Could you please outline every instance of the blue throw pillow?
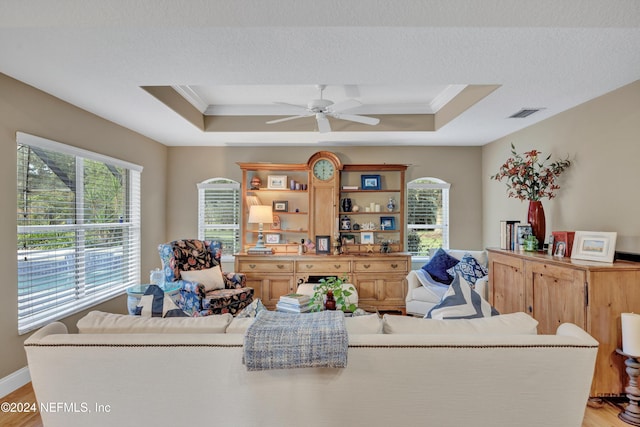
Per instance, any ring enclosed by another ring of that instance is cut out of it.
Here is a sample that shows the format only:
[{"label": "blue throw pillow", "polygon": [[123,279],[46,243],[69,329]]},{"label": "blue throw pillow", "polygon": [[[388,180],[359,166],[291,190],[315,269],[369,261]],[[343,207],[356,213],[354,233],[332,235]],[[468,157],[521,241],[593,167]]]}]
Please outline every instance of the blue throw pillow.
[{"label": "blue throw pillow", "polygon": [[431,258],[428,263],[421,267],[430,274],[435,281],[446,284],[450,284],[454,278],[446,271],[459,263],[459,260],[449,255],[440,247]]},{"label": "blue throw pillow", "polygon": [[428,312],[425,318],[442,319],[466,319],[488,317],[494,316],[499,314],[497,310],[493,307],[474,290],[469,285],[460,275],[456,275],[447,291],[444,295],[441,301]]},{"label": "blue throw pillow", "polygon": [[472,286],[476,283],[477,280],[488,275],[488,270],[482,265],[469,253],[465,253],[463,257],[458,264],[447,270],[448,274],[452,276],[459,274]]},{"label": "blue throw pillow", "polygon": [[154,284],[149,285],[145,293],[141,298],[140,304],[136,307],[135,314],[138,315],[145,315],[145,317],[189,317],[185,312],[178,307],[164,291],[158,286]]}]

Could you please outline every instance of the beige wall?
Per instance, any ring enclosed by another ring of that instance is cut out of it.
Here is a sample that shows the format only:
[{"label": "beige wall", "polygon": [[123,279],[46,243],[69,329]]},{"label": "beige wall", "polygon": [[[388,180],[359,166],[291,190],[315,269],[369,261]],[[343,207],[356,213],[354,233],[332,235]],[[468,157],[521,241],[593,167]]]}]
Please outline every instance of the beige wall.
[{"label": "beige wall", "polygon": [[252,162],[305,163],[316,151],[325,150],[335,152],[343,163],[375,163],[410,164],[406,176],[407,181],[425,176],[436,177],[451,183],[450,198],[450,221],[451,227],[450,244],[452,248],[480,249],[482,245],[481,219],[482,193],[482,183],[477,179],[481,172],[481,147],[331,147],[314,146],[308,147],[288,147],[266,148],[262,147],[188,148],[169,148],[167,223],[169,240],[197,236],[197,193],[196,184],[210,178],[225,177],[241,181],[241,171],[236,162]]},{"label": "beige wall", "polygon": [[547,235],[554,230],[614,231],[618,233],[617,249],[640,253],[640,200],[638,189],[640,181],[640,80],[518,132],[483,147],[483,161],[482,179],[484,199],[483,219],[484,245],[494,247],[499,245],[499,220],[504,219],[526,220],[527,203],[506,198],[505,185],[489,179],[510,154],[510,142],[514,143],[519,152],[536,149],[553,155],[552,159],[569,155],[574,164],[561,176],[561,188],[554,200],[543,199],[547,222]]},{"label": "beige wall", "polygon": [[[158,262],[156,247],[165,238],[165,195],[167,147],[75,107],[0,73],[0,193],[4,202],[0,207],[0,239],[4,244],[0,246],[0,270],[3,278],[0,287],[0,379],[27,365],[22,344],[29,334],[19,336],[17,332],[17,286],[15,198],[16,184],[16,132],[21,131],[124,160],[143,166],[142,181],[142,253],[141,266],[143,279]],[[126,313],[126,300],[123,295],[97,307],[101,310]],[[63,320],[73,331],[78,318],[85,313],[80,313]]]}]

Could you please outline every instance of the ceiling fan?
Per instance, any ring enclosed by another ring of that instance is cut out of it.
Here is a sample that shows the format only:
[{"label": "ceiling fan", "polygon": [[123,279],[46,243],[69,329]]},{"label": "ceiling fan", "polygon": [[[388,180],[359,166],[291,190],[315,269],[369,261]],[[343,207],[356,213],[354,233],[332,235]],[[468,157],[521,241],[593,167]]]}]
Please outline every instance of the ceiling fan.
[{"label": "ceiling fan", "polygon": [[273,124],[282,122],[306,117],[315,116],[318,126],[319,133],[324,133],[331,132],[331,129],[328,117],[371,125],[377,125],[380,120],[372,117],[342,113],[342,112],[362,105],[359,101],[352,99],[337,103],[323,98],[323,92],[327,85],[318,85],[316,86],[320,91],[320,98],[309,101],[307,106],[293,104],[282,102],[276,102],[277,104],[291,106],[300,110],[300,114],[275,120],[267,121],[266,124]]}]

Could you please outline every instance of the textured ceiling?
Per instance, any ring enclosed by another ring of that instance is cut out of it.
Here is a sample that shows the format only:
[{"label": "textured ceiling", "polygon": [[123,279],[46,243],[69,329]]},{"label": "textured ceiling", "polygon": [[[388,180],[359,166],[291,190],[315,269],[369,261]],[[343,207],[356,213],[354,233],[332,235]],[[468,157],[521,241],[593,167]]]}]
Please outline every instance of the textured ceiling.
[{"label": "textured ceiling", "polygon": [[[410,0],[240,1],[187,0],[179,1],[60,1],[0,2],[0,71],[91,112],[168,145],[334,144],[482,145],[624,85],[640,78],[640,1],[547,0],[539,1]],[[435,131],[404,131],[400,121],[391,129],[377,132],[341,131],[322,134],[309,130],[243,131],[221,132],[203,131],[144,90],[143,86],[193,86],[221,93],[233,103],[253,107],[242,114],[261,114],[260,106],[272,109],[271,100],[305,104],[308,97],[299,87],[313,89],[317,83],[342,88],[347,99],[359,95],[365,103],[375,92],[383,105],[421,104],[418,94],[451,85],[498,85],[496,89]],[[527,119],[507,119],[521,108],[545,107]]]}]

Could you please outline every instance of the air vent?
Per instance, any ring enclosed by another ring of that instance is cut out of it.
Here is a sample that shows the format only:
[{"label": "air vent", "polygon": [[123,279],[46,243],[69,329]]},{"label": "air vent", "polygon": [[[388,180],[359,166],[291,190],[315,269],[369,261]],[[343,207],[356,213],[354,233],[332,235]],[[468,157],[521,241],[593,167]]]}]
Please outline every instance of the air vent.
[{"label": "air vent", "polygon": [[524,108],[519,111],[508,117],[511,118],[524,118],[529,116],[543,109],[544,108]]}]

